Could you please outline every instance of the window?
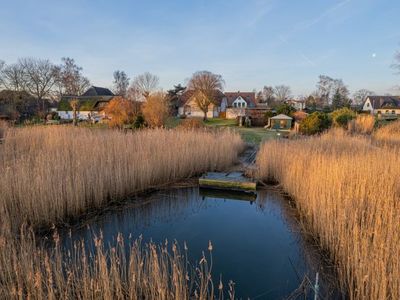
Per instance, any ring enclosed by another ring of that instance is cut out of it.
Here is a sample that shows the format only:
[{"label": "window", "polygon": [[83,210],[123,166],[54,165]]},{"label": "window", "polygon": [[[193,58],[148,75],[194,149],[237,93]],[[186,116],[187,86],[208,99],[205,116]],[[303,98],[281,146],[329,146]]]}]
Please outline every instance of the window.
[{"label": "window", "polygon": [[395,110],[392,110],[392,114],[395,114],[396,113]]},{"label": "window", "polygon": [[366,107],[370,108],[368,107],[370,107],[370,103],[368,101],[366,104]]}]

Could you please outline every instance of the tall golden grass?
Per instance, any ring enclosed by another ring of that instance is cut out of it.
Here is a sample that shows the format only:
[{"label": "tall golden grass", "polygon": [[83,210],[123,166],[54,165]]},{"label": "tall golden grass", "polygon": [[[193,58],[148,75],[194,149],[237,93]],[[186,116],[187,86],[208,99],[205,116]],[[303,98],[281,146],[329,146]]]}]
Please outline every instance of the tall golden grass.
[{"label": "tall golden grass", "polygon": [[373,136],[376,141],[388,144],[396,144],[400,145],[400,120],[399,120],[391,122],[391,123],[381,127],[374,132]]},{"label": "tall golden grass", "polygon": [[351,120],[348,124],[348,130],[353,133],[364,134],[370,134],[373,132],[375,124],[375,117],[371,115],[367,115],[363,114],[362,115],[358,115],[355,119]]},{"label": "tall golden grass", "polygon": [[288,193],[294,198],[301,213],[309,227],[319,239],[321,246],[329,252],[337,266],[343,288],[347,291],[350,299],[400,299],[400,164],[400,147],[382,145],[378,146],[368,137],[350,136],[340,131],[334,131],[317,137],[291,141],[271,141],[263,144],[257,157],[258,177],[263,180],[272,179],[277,180]]},{"label": "tall golden grass", "polygon": [[60,127],[32,127],[28,128],[9,128],[4,142],[0,147],[0,213],[3,218],[8,217],[17,228],[25,222],[31,225],[46,225],[62,221],[71,216],[78,216],[89,209],[103,206],[111,201],[119,200],[133,193],[195,175],[210,170],[224,169],[233,163],[243,146],[240,136],[232,132],[225,131],[213,132],[200,131],[146,130],[130,133],[107,130],[93,130],[82,128]]},{"label": "tall golden grass", "polygon": [[68,252],[63,249],[57,233],[53,235],[55,244],[50,248],[39,247],[32,232],[22,232],[19,239],[4,235],[0,236],[0,264],[1,268],[0,277],[0,299],[160,299],[225,299],[234,299],[234,291],[231,283],[225,288],[221,282],[215,287],[211,277],[212,269],[212,247],[210,243],[208,255],[203,253],[198,265],[191,265],[187,259],[189,253],[185,244],[183,253],[175,241],[171,244],[157,245],[153,243],[143,244],[140,238],[133,241],[128,241],[129,245],[125,245],[125,239],[119,234],[111,248],[106,249],[101,236],[94,238],[94,252],[88,252],[84,241],[76,242]]},{"label": "tall golden grass", "polygon": [[[115,244],[109,251],[101,237],[95,239],[95,250],[90,253],[85,252],[85,241],[76,244],[68,251],[62,250],[58,235],[54,236],[54,246],[47,246],[36,240],[33,232],[24,230],[24,224],[34,228],[64,221],[90,210],[124,198],[133,193],[195,175],[205,171],[223,169],[232,164],[243,147],[243,143],[238,134],[231,132],[149,130],[130,133],[118,131],[63,127],[33,127],[29,128],[8,128],[5,132],[5,141],[0,146],[0,294],[7,299],[187,299],[191,298],[214,299],[217,294],[221,300],[224,296],[222,283],[215,289],[211,278],[212,260],[209,264],[204,254],[195,270],[190,268],[185,247],[185,253],[181,253],[174,242],[171,247],[149,244],[143,247],[140,240],[133,241],[129,247],[125,247],[123,238],[119,235]],[[228,292],[228,297],[235,298],[232,287]],[[213,247],[209,244],[210,255]]]}]

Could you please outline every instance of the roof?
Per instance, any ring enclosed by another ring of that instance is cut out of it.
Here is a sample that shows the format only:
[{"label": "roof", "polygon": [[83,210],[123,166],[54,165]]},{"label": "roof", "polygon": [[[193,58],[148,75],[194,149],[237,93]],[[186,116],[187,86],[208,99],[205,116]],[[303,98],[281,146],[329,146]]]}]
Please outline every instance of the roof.
[{"label": "roof", "polygon": [[273,117],[270,119],[277,120],[292,120],[292,118],[288,116],[283,114],[279,114],[279,115]]},{"label": "roof", "polygon": [[81,96],[87,97],[90,96],[114,96],[114,94],[107,88],[92,86]]},{"label": "roof", "polygon": [[243,92],[237,91],[239,92],[226,92],[224,93],[226,98],[227,98],[227,104],[228,106],[232,106],[233,103],[239,96],[243,98],[246,102],[249,107],[255,107],[256,105],[256,96],[255,92]]},{"label": "roof", "polygon": [[[191,99],[195,92],[196,91],[188,89],[179,96],[179,103],[178,101],[179,106],[183,106],[184,105]],[[220,105],[223,98],[225,97],[223,93],[219,90],[215,90],[216,101],[218,105]]]},{"label": "roof", "polygon": [[398,96],[368,96],[366,100],[366,101],[369,99],[373,108],[375,109],[386,108],[400,108],[400,97]]},{"label": "roof", "polygon": [[57,110],[60,111],[70,111],[73,109],[70,105],[70,101],[75,99],[79,101],[79,110],[82,111],[95,111],[99,109],[99,104],[103,102],[108,102],[114,98],[114,96],[92,96],[94,97],[82,96],[77,97],[71,96],[63,96],[58,104]]}]

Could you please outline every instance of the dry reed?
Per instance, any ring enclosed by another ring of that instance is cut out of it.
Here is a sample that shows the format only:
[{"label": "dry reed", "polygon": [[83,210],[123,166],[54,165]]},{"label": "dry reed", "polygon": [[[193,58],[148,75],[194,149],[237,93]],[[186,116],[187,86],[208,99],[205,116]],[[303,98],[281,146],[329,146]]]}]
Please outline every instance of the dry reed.
[{"label": "dry reed", "polygon": [[[85,251],[85,240],[75,244],[68,252],[61,249],[59,237],[54,235],[54,246],[46,246],[36,240],[33,232],[24,230],[23,222],[35,227],[64,221],[69,217],[75,217],[88,210],[106,205],[110,201],[120,200],[133,193],[195,175],[208,170],[217,170],[226,168],[234,161],[243,147],[243,143],[238,135],[232,132],[148,130],[131,133],[107,130],[95,130],[67,127],[34,127],[21,129],[11,128],[7,130],[4,143],[0,145],[0,296],[10,299],[215,299],[215,294],[223,298],[223,286],[215,290],[211,275],[212,266],[204,255],[195,269],[191,268],[187,259],[187,250],[182,254],[174,242],[171,247],[150,244],[142,246],[140,239],[131,242],[129,247],[125,247],[123,238],[118,236],[115,245],[108,250],[101,237],[95,239],[95,251],[90,253]],[[230,298],[234,298],[234,292],[232,288],[227,292]],[[16,234],[18,228],[22,228],[20,234]]]},{"label": "dry reed", "polygon": [[350,299],[400,299],[400,168],[400,147],[377,146],[369,137],[350,136],[340,131],[334,131],[322,136],[293,141],[273,141],[263,144],[257,158],[259,179],[273,179],[279,181],[282,186],[296,201],[298,207],[306,223],[319,239],[321,246],[329,252],[337,266],[340,280]]},{"label": "dry reed", "polygon": [[[67,251],[62,248],[58,233],[53,234],[53,247],[38,246],[33,232],[22,230],[19,240],[3,235],[0,239],[0,264],[1,268],[0,277],[0,295],[2,299],[152,299],[218,299],[223,299],[225,289],[220,281],[219,287],[215,288],[211,277],[212,269],[212,248],[209,247],[208,255],[203,254],[199,263],[193,267],[188,260],[188,248],[184,245],[184,253],[180,250],[176,242],[159,245],[152,243],[143,245],[141,238],[126,242],[122,236],[118,235],[111,247],[106,249],[101,236],[94,238],[94,249],[89,253],[84,241],[77,242]],[[232,292],[228,290],[228,296]]]},{"label": "dry reed", "polygon": [[348,125],[348,130],[353,133],[362,134],[371,134],[373,131],[375,124],[375,117],[371,115],[367,115],[363,114],[357,116],[356,119],[351,120]]},{"label": "dry reed", "polygon": [[373,136],[375,140],[382,143],[391,144],[395,144],[400,145],[400,120],[398,120],[391,122],[391,123],[381,127],[374,132]]},{"label": "dry reed", "polygon": [[215,132],[162,130],[147,130],[131,133],[107,130],[95,130],[67,127],[32,127],[23,129],[13,128],[8,130],[6,139],[0,147],[0,212],[3,218],[9,217],[16,229],[25,221],[32,225],[45,225],[65,220],[69,216],[78,216],[89,209],[103,206],[108,202],[122,199],[132,193],[192,176],[210,170],[221,170],[232,164],[244,145],[238,134],[226,131]]}]

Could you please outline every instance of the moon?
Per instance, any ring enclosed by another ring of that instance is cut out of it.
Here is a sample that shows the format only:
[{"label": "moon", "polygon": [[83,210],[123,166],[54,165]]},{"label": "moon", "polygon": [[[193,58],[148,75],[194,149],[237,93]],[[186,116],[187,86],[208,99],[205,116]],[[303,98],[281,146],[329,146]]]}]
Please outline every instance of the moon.
[{"label": "moon", "polygon": [[376,53],[373,53],[372,56],[372,58],[375,58],[376,57]]}]

